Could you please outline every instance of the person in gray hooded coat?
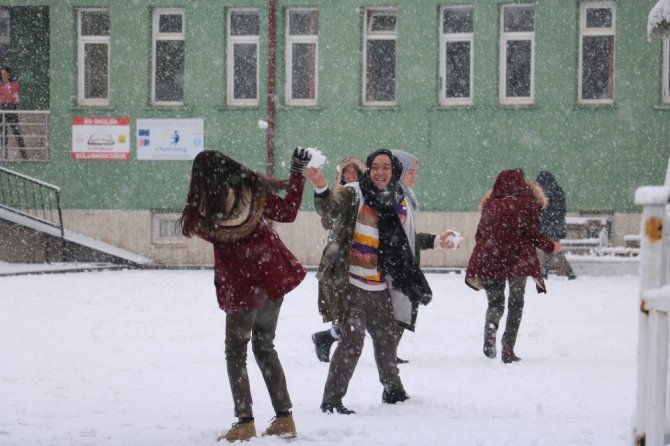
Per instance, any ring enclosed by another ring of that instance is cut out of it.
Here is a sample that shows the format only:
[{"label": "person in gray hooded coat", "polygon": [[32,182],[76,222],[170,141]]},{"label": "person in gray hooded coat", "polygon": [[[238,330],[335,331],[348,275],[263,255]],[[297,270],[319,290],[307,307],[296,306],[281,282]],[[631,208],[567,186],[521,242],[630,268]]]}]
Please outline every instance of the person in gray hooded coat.
[{"label": "person in gray hooded coat", "polygon": [[[417,178],[419,166],[418,158],[412,154],[401,150],[392,150],[393,155],[401,162],[403,169],[399,182],[402,187],[408,207],[407,212],[407,217],[403,223],[416,263],[420,266],[420,250],[439,248],[446,249],[456,249],[458,245],[458,235],[456,231],[450,229],[438,235],[417,232],[416,216],[420,207],[417,197],[412,188]],[[408,296],[393,287],[389,287],[392,300],[394,316],[397,326],[397,338],[398,344],[405,330],[414,331],[418,312],[418,303],[410,300]],[[400,364],[409,362],[397,357],[396,362]]]}]

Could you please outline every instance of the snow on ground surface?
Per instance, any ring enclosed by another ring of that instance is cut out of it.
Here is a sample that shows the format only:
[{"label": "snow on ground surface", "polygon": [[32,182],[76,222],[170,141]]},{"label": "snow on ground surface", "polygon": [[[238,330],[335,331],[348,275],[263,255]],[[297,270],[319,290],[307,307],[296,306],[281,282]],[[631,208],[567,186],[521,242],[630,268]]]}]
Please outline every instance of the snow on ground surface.
[{"label": "snow on ground surface", "polygon": [[[369,338],[343,403],[358,413],[351,416],[321,414],[319,407],[328,364],[317,362],[310,334],[325,327],[316,311],[316,280],[312,272],[302,284],[286,297],[275,342],[288,379],[299,436],[291,445],[327,445],[630,446],[635,409],[638,277],[580,277],[574,281],[551,277],[548,281],[549,295],[537,295],[529,282],[524,313],[516,350],[523,360],[510,366],[485,358],[481,352],[486,295],[466,288],[461,274],[431,274],[427,276],[436,296],[431,304],[420,309],[417,332],[404,335],[398,354],[412,362],[399,367],[410,401],[395,406],[383,405]],[[216,305],[211,270],[113,271],[0,277],[0,446],[127,446],[212,445],[234,420],[224,358],[224,314]],[[274,415],[255,361],[250,357],[249,366],[258,434]],[[276,438],[257,438],[246,444],[281,445],[287,442]]]}]

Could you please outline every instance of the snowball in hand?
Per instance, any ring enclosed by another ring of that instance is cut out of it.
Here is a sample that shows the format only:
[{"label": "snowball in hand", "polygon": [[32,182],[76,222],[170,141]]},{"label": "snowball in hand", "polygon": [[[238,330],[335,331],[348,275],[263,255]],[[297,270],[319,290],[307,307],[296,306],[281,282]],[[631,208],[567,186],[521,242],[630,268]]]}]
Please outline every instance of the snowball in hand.
[{"label": "snowball in hand", "polygon": [[446,237],[446,241],[450,242],[454,245],[453,249],[457,248],[460,244],[462,240],[462,238],[461,234],[455,231],[452,231],[454,232]]},{"label": "snowball in hand", "polygon": [[306,150],[311,154],[311,158],[308,164],[307,163],[307,168],[318,168],[322,166],[326,162],[326,158],[318,149],[314,148],[307,148]]}]

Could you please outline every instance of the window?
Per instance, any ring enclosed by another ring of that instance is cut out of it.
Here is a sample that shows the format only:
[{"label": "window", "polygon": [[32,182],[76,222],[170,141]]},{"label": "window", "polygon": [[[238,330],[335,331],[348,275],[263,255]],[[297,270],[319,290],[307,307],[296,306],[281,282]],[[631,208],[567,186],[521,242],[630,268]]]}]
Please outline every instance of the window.
[{"label": "window", "polygon": [[183,105],[183,98],[185,47],[184,14],[183,9],[155,9],[153,13],[152,97],[152,105]]},{"label": "window", "polygon": [[78,9],[78,105],[86,105],[103,106],[109,104],[109,76],[110,18],[108,9]]},{"label": "window", "polygon": [[517,4],[513,5],[503,5],[501,9],[500,68],[500,103],[506,105],[522,105],[534,103],[534,11],[533,5]]},{"label": "window", "polygon": [[472,93],[473,74],[472,70],[473,64],[473,25],[474,7],[470,6],[443,7],[440,25],[441,40],[440,45],[440,77],[441,81],[440,92],[440,105],[471,105],[473,100]]},{"label": "window", "polygon": [[663,38],[663,65],[662,74],[663,78],[662,83],[662,103],[670,103],[670,41],[668,37]]},{"label": "window", "polygon": [[152,210],[151,214],[152,228],[152,244],[157,245],[184,245],[185,239],[180,232],[177,222],[181,215],[182,214]]},{"label": "window", "polygon": [[260,21],[258,9],[230,9],[228,15],[227,75],[227,103],[231,105],[252,106],[258,105],[259,75],[259,33]]},{"label": "window", "polygon": [[365,73],[363,83],[364,87],[363,96],[365,105],[379,105],[384,106],[395,105],[395,77],[396,55],[396,11],[392,9],[365,9],[365,16],[364,43],[363,53]]},{"label": "window", "polygon": [[0,64],[7,64],[9,61],[10,39],[10,12],[8,8],[0,7]]},{"label": "window", "polygon": [[614,74],[615,30],[615,4],[611,2],[590,2],[580,4],[580,21],[579,80],[578,95],[580,103],[589,104],[613,104]]},{"label": "window", "polygon": [[319,14],[318,10],[296,9],[289,9],[287,13],[286,72],[286,102],[290,105],[316,105],[317,101],[318,73],[318,60]]}]

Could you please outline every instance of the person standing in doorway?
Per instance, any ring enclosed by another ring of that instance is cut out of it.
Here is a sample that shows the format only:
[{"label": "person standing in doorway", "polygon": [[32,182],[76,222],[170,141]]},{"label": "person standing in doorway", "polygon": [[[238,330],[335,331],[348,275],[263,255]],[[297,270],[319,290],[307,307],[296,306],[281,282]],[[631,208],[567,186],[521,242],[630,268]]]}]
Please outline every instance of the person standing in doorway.
[{"label": "person standing in doorway", "polygon": [[[218,151],[208,150],[199,153],[194,160],[186,205],[178,222],[185,237],[197,236],[213,244],[214,251],[215,271],[214,281],[219,306],[226,313],[225,344],[226,362],[235,415],[239,419],[226,434],[220,436],[218,440],[234,441],[250,439],[256,435],[249,379],[246,362],[248,344],[251,340],[253,354],[261,370],[276,416],[263,434],[291,438],[297,435],[285,375],[274,346],[275,332],[284,296],[300,284],[307,272],[269,226],[268,221],[293,222],[300,208],[305,180],[302,173],[310,158],[306,149],[295,149],[291,162],[291,174],[289,180],[280,182],[265,177],[249,169]],[[286,189],[285,198],[276,194],[280,188]]]},{"label": "person standing in doorway", "polygon": [[11,129],[15,135],[20,154],[23,159],[27,159],[28,155],[25,146],[25,142],[18,124],[19,118],[17,113],[10,113],[6,111],[17,110],[20,103],[20,86],[18,80],[13,76],[9,66],[4,65],[0,67],[0,110],[2,110],[2,126],[3,148],[6,154],[8,146],[8,137],[9,129]]}]

